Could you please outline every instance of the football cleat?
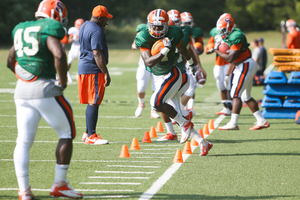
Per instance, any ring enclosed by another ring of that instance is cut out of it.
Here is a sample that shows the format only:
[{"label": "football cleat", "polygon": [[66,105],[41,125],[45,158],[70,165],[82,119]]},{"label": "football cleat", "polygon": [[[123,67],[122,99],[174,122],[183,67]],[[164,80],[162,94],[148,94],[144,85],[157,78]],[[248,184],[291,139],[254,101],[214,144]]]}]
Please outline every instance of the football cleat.
[{"label": "football cleat", "polygon": [[92,135],[91,136],[86,138],[85,143],[86,144],[95,144],[100,145],[107,144],[110,142],[107,140],[101,139],[103,138],[99,135],[97,135],[96,133]]},{"label": "football cleat", "polygon": [[83,135],[81,139],[81,141],[85,142],[86,138],[88,137],[88,133],[83,133]]},{"label": "football cleat", "polygon": [[195,111],[193,110],[188,110],[188,115],[187,116],[183,116],[188,120],[191,121],[191,120],[195,114]]},{"label": "football cleat", "polygon": [[35,197],[33,193],[31,192],[31,188],[29,187],[26,191],[22,192],[21,193],[19,189],[18,193],[19,195],[19,200],[33,200]]},{"label": "football cleat", "polygon": [[183,143],[187,141],[190,136],[192,130],[194,125],[193,124],[191,121],[186,121],[181,127],[181,136],[180,143]]},{"label": "football cleat", "polygon": [[[199,148],[200,146],[200,155],[198,156],[206,156],[207,155],[209,150],[208,149],[208,142],[205,140],[204,140],[200,143]],[[212,149],[212,146],[211,147]]]},{"label": "football cleat", "polygon": [[208,146],[207,144],[208,148],[207,146],[208,152],[213,146],[213,144],[209,142],[208,141]]},{"label": "football cleat", "polygon": [[135,112],[135,116],[138,117],[140,117],[142,114],[143,109],[145,108],[145,104],[143,103],[139,103],[137,108]]},{"label": "football cleat", "polygon": [[270,127],[270,123],[269,125],[268,121],[265,120],[265,121],[258,123],[260,122],[255,122],[255,125],[252,127],[248,129],[250,130],[257,130]]},{"label": "football cleat", "polygon": [[218,128],[220,130],[239,130],[239,129],[238,125],[230,122],[227,123],[227,124],[223,126]]},{"label": "football cleat", "polygon": [[176,133],[174,136],[172,133],[168,133],[166,134],[162,137],[156,140],[158,141],[162,141],[173,140],[177,140],[178,139]]},{"label": "football cleat", "polygon": [[65,197],[66,198],[80,199],[83,198],[83,194],[79,192],[78,192],[71,188],[69,184],[65,181],[61,181],[61,182],[54,184],[53,185],[50,191],[50,195],[53,197],[57,197],[61,198]]},{"label": "football cleat", "polygon": [[224,107],[221,111],[217,112],[216,115],[221,115],[230,116],[231,114],[231,110],[227,108]]},{"label": "football cleat", "polygon": [[155,119],[160,118],[160,116],[157,112],[156,110],[151,110],[151,118]]}]

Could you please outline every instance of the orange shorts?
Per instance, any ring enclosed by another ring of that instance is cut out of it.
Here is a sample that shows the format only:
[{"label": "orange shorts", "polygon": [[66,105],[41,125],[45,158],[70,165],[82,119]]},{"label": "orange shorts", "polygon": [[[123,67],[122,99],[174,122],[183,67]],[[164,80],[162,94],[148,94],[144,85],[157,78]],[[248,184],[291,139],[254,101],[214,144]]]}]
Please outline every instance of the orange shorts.
[{"label": "orange shorts", "polygon": [[105,85],[104,87],[105,82],[104,75],[103,73],[99,73],[97,74],[86,74],[78,75],[78,83],[79,99],[81,104],[101,104],[102,101],[104,96],[105,90]]}]

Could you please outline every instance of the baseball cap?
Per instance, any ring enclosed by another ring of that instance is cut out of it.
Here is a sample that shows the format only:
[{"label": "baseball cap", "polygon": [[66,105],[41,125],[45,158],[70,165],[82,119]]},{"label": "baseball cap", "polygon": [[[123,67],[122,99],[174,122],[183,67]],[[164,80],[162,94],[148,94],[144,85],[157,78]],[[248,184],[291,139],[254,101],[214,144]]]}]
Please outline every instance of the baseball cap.
[{"label": "baseball cap", "polygon": [[264,39],[262,38],[258,38],[259,43],[260,42],[264,42]]},{"label": "baseball cap", "polygon": [[106,7],[101,5],[99,5],[95,7],[92,12],[92,16],[97,17],[106,17],[110,19],[113,18],[113,15],[109,14]]}]

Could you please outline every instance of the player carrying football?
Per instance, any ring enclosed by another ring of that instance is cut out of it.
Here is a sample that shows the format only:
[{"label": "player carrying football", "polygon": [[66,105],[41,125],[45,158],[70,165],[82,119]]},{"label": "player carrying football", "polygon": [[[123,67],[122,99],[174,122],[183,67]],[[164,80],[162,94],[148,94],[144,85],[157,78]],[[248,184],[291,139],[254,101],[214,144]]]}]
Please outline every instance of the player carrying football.
[{"label": "player carrying football", "polygon": [[[156,81],[156,89],[151,98],[150,102],[153,107],[176,121],[180,125],[181,131],[181,137],[180,142],[183,143],[187,141],[190,136],[198,142],[201,150],[200,155],[204,156],[212,146],[209,142],[202,138],[199,134],[193,127],[193,123],[182,116],[180,110],[178,90],[179,90],[182,84],[182,75],[179,69],[174,66],[175,60],[175,47],[187,61],[191,70],[195,72],[196,65],[193,63],[197,62],[191,58],[186,48],[182,43],[183,33],[177,26],[168,26],[168,16],[165,10],[159,9],[151,11],[148,15],[148,30],[142,30],[136,35],[135,44],[140,48],[141,54],[146,66],[146,69],[155,75]],[[158,54],[152,56],[150,50],[153,44],[159,39],[163,39],[164,47]]]},{"label": "player carrying football", "polygon": [[[242,105],[241,97],[245,103],[246,102],[253,114],[257,121],[253,127],[249,128],[249,130],[256,130],[264,128],[268,128],[270,126],[266,119],[262,116],[261,112],[258,107],[258,103],[252,98],[251,93],[253,77],[258,69],[258,66],[251,56],[251,50],[248,48],[249,44],[244,34],[240,30],[234,29],[234,22],[233,18],[229,15],[221,15],[216,24],[217,30],[219,34],[220,41],[217,42],[214,48],[216,53],[222,58],[228,62],[235,65],[230,65],[226,74],[224,82],[226,88],[229,83],[230,79],[229,77],[233,71],[234,77],[232,84],[231,92],[231,96],[233,100],[231,119],[225,126],[219,127],[219,130],[239,130],[238,123],[237,124]],[[229,53],[223,53],[217,49],[221,42],[221,41],[226,42],[230,47]]]}]

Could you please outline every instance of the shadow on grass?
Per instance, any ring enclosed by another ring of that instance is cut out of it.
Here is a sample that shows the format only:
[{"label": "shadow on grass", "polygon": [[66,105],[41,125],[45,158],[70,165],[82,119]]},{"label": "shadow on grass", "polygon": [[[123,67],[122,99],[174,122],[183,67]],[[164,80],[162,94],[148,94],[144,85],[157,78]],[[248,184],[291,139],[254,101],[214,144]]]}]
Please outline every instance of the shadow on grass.
[{"label": "shadow on grass", "polygon": [[[151,198],[151,195],[147,196],[146,195],[144,199],[170,199],[174,200],[179,199],[185,200],[186,199],[192,199],[196,200],[201,199],[201,200],[206,199],[220,199],[224,200],[239,199],[267,199],[288,198],[293,198],[300,197],[297,195],[279,195],[257,196],[237,196],[239,195],[231,196],[224,196],[202,195],[180,194],[157,194]],[[96,194],[87,194],[82,198],[85,199],[134,199],[138,199],[140,198],[142,194],[140,193],[121,194],[111,193],[106,193],[98,194],[100,193]],[[44,200],[49,199],[54,199],[49,196],[35,196],[35,200],[39,200],[40,199]],[[18,198],[16,196],[12,196],[4,195],[5,196],[0,196],[1,199],[14,199]]]}]

